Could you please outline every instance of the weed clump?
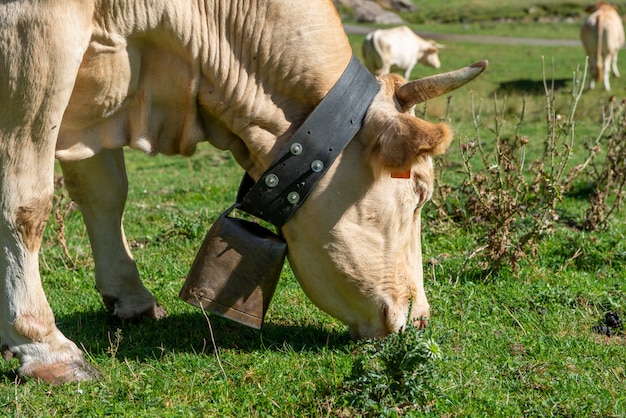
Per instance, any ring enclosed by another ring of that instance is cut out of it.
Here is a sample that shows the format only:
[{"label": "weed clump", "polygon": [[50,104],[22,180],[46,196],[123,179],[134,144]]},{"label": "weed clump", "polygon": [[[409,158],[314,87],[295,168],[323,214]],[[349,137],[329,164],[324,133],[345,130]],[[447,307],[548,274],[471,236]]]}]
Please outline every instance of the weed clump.
[{"label": "weed clump", "polygon": [[442,356],[440,347],[426,332],[411,325],[405,329],[381,339],[366,340],[359,343],[356,353],[351,373],[344,381],[340,398],[344,405],[357,410],[365,416],[390,416],[410,411],[421,410],[438,394],[432,382],[435,368],[435,361]]}]

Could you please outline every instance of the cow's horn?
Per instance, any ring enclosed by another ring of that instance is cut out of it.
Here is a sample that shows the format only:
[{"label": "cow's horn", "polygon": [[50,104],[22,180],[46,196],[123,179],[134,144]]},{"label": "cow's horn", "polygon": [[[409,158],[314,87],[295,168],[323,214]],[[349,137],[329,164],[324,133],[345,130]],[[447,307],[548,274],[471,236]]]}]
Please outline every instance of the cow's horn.
[{"label": "cow's horn", "polygon": [[416,80],[405,84],[396,91],[396,95],[402,107],[407,109],[415,105],[445,94],[462,86],[472,80],[485,70],[488,64],[488,60],[483,60],[461,69]]}]

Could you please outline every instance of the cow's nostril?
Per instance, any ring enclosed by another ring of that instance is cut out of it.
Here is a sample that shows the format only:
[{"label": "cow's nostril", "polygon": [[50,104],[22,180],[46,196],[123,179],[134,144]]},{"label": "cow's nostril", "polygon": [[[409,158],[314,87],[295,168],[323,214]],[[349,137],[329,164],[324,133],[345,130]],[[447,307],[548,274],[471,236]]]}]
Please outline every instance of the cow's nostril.
[{"label": "cow's nostril", "polygon": [[428,326],[429,318],[427,317],[419,317],[421,318],[417,318],[413,319],[413,325],[419,329],[423,329],[427,327]]}]

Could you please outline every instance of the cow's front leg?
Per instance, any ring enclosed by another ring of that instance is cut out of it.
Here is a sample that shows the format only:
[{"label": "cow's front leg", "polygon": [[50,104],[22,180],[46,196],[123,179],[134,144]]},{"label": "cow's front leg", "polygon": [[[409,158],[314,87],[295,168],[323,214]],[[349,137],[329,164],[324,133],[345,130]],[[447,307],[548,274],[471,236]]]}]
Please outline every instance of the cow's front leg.
[{"label": "cow's front leg", "polygon": [[16,358],[20,361],[19,374],[51,382],[87,380],[97,376],[97,372],[85,362],[82,352],[57,329],[54,317],[43,290],[39,270],[38,256],[44,230],[51,208],[53,185],[55,143],[65,108],[70,98],[78,69],[89,40],[93,12],[87,2],[0,2],[0,278],[0,350],[5,359]]},{"label": "cow's front leg", "polygon": [[[52,196],[53,149],[46,153],[44,147],[34,150],[29,143],[24,142],[20,151],[3,149],[1,162],[0,189],[2,194],[0,228],[0,334],[3,356],[7,361],[15,356],[20,362],[19,374],[51,382],[90,380],[99,373],[86,363],[80,350],[57,329],[54,317],[43,291],[39,271],[38,254],[46,221],[50,212]],[[6,155],[19,156],[23,160],[7,161]]]},{"label": "cow's front leg", "polygon": [[145,316],[160,318],[167,316],[166,311],[160,306],[155,298],[141,283],[138,271],[125,237],[122,222],[128,186],[122,149],[103,151],[91,158],[75,162],[65,162],[61,164],[67,188],[72,198],[79,206],[83,215],[94,256],[96,285],[108,310],[121,318],[130,319]]}]

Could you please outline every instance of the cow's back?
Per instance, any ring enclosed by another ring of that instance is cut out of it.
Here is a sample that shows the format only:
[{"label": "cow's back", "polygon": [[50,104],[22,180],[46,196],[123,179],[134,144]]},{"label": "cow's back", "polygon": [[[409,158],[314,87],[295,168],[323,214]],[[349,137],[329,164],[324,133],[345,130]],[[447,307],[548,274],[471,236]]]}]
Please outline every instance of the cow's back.
[{"label": "cow's back", "polygon": [[416,34],[409,28],[404,26],[387,29],[378,29],[368,34],[365,39],[363,45],[363,55],[365,64],[369,70],[379,75],[390,72],[392,66],[396,66],[401,69],[412,68],[419,58],[419,47]]},{"label": "cow's back", "polygon": [[621,18],[617,12],[616,7],[605,2],[599,2],[585,9],[589,13],[581,29],[581,40],[586,53],[589,59],[589,66],[591,74],[590,84],[590,88],[594,88],[595,83],[603,82],[605,89],[610,90],[609,74],[612,70],[614,77],[619,77],[619,72],[617,66],[617,58],[619,49],[624,45],[624,30]]},{"label": "cow's back", "polygon": [[602,15],[601,28],[606,45],[606,49],[609,51],[614,51],[620,49],[624,44],[625,39],[623,23],[620,16],[615,9],[612,8],[605,11]]},{"label": "cow's back", "polygon": [[623,24],[621,18],[614,7],[607,4],[602,4],[598,6],[592,6],[591,12],[587,17],[581,30],[581,40],[586,51],[589,56],[595,56],[599,53],[607,54],[606,53],[620,49],[624,44],[625,38]]},{"label": "cow's back", "polygon": [[415,33],[409,28],[404,26],[394,28],[383,31],[379,31],[374,37],[375,46],[380,52],[383,57],[387,57],[391,60],[393,60],[392,64],[404,69],[419,58],[417,56],[418,50]]}]

